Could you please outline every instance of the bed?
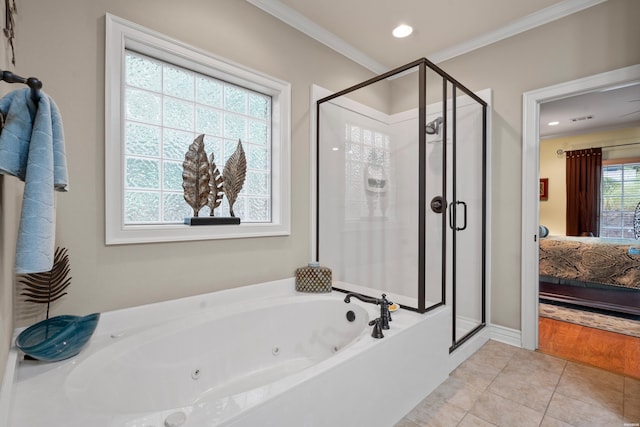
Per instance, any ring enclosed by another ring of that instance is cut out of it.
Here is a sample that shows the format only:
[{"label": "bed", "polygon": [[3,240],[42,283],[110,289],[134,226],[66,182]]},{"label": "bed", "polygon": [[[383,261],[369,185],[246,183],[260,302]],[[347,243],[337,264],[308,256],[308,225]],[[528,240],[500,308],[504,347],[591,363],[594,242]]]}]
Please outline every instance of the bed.
[{"label": "bed", "polygon": [[629,252],[630,248],[640,247],[640,243],[629,240],[604,239],[589,237],[575,237],[552,236],[540,239],[539,262],[540,286],[540,299],[577,305],[592,308],[640,316],[640,256]]}]

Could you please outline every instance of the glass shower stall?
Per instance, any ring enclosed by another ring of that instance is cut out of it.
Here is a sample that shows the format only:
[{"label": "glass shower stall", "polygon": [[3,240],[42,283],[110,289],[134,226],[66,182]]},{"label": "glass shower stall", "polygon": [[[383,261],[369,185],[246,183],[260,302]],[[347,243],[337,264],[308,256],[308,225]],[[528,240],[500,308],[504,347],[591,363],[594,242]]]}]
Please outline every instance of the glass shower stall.
[{"label": "glass shower stall", "polygon": [[423,58],[317,101],[316,154],[316,259],[332,269],[335,289],[379,298],[383,294],[404,308],[424,313],[445,304],[453,308],[451,352],[485,325],[487,190],[487,103],[428,60]]}]

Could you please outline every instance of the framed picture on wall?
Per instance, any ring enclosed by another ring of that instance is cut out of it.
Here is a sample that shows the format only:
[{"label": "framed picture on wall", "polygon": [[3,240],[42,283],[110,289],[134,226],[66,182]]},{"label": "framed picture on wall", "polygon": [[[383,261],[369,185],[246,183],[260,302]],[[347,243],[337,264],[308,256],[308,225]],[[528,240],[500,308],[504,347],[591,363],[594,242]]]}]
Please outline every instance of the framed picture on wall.
[{"label": "framed picture on wall", "polygon": [[548,178],[541,178],[540,181],[539,194],[540,200],[547,200],[548,198]]}]

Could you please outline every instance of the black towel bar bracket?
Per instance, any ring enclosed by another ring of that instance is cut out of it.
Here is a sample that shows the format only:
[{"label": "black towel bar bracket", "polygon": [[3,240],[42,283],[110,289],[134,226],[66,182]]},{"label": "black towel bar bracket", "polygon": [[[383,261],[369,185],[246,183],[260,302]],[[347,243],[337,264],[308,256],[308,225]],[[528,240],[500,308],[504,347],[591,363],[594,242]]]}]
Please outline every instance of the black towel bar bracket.
[{"label": "black towel bar bracket", "polygon": [[25,78],[17,75],[9,71],[0,71],[0,80],[5,81],[9,83],[22,83],[26,85],[31,88],[31,97],[34,102],[37,105],[40,95],[39,91],[43,86],[42,82],[38,79],[34,77]]}]

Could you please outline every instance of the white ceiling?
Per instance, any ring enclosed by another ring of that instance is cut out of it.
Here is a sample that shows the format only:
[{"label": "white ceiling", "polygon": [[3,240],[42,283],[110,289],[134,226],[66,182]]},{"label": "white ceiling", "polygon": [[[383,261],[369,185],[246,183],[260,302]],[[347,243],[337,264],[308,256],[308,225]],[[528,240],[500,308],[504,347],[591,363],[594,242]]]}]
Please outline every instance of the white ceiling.
[{"label": "white ceiling", "polygon": [[[301,14],[340,38],[383,65],[389,70],[422,57],[429,57],[436,53],[476,38],[554,4],[561,3],[557,0],[481,0],[320,0],[280,0],[281,3]],[[415,30],[409,37],[402,39],[392,38],[391,31],[401,23],[411,25]]]},{"label": "white ceiling", "polygon": [[[608,0],[358,0],[245,0],[378,74],[379,74],[424,56],[436,64],[604,2]],[[552,102],[541,105],[541,137],[558,136],[567,132],[575,134],[619,126],[640,125],[640,95],[640,85],[594,93]],[[413,34],[402,40],[391,36],[392,29],[403,22],[415,28]],[[551,128],[544,126],[552,115],[562,124]],[[567,119],[591,115],[594,119],[572,122]]]},{"label": "white ceiling", "polygon": [[[640,81],[635,84],[618,88],[614,87],[541,104],[540,111],[540,138],[547,138],[588,133],[630,126],[640,126]],[[559,125],[553,126],[547,124],[553,121],[558,121]]]}]

